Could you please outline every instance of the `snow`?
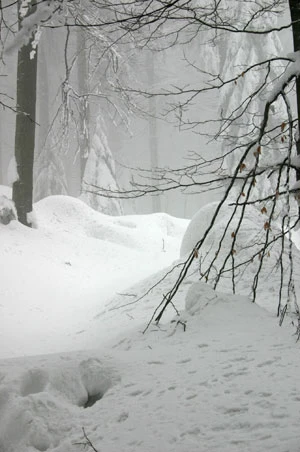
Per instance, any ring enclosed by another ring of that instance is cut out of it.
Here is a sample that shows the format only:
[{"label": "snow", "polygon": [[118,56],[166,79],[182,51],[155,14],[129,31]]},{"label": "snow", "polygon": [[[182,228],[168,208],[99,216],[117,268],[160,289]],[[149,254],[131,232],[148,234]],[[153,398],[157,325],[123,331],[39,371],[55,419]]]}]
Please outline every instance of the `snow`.
[{"label": "snow", "polygon": [[291,165],[298,168],[300,167],[300,156],[296,155],[294,156],[292,156],[291,159]]},{"label": "snow", "polygon": [[[13,43],[5,47],[5,52],[8,54],[16,50],[20,49],[23,45],[27,45],[31,39],[32,35],[36,30],[38,26],[49,19],[53,14],[55,7],[55,3],[46,1],[38,4],[34,12],[29,12],[29,14],[26,18],[26,14],[28,13],[28,6],[25,1],[25,4],[21,5],[20,14],[23,18],[21,22],[21,28],[15,36]],[[36,43],[34,43],[34,48],[36,47]]]},{"label": "snow", "polygon": [[5,224],[5,225],[10,223],[10,221],[15,220],[17,217],[15,206],[12,200],[8,198],[8,197],[4,195],[0,195],[0,223]]},{"label": "snow", "polygon": [[295,182],[291,188],[291,190],[298,190],[300,187],[300,182],[299,181],[295,181]]},{"label": "snow", "polygon": [[19,178],[16,161],[15,156],[11,158],[10,161],[7,172],[7,178],[8,184],[12,186],[14,182],[19,180]]},{"label": "snow", "polygon": [[[204,235],[207,230],[210,226],[216,209],[219,203],[215,202],[206,205],[199,210],[193,217],[185,233],[181,244],[180,255],[182,257],[191,252],[195,245]],[[216,219],[216,224],[213,228],[214,231],[220,231],[220,227],[218,224],[220,217],[225,221],[229,220],[233,210],[227,203],[222,206],[219,215]]]},{"label": "snow", "polygon": [[[156,450],[166,452],[242,451],[264,452],[268,450],[292,452],[299,450],[299,345],[293,336],[294,328],[287,319],[281,329],[274,314],[251,302],[244,296],[219,293],[199,280],[197,271],[185,279],[174,300],[180,316],[170,309],[159,327],[153,324],[142,334],[154,310],[175,281],[180,266],[172,272],[172,262],[178,258],[181,241],[188,222],[162,214],[139,216],[109,217],[93,210],[81,201],[64,196],[52,196],[34,204],[38,229],[26,228],[14,221],[6,226],[0,225],[1,292],[0,305],[0,452],[34,452],[38,451],[69,452],[88,450],[82,428],[97,451],[118,452],[146,452]],[[272,271],[269,276],[270,284],[276,280]],[[275,295],[265,292],[270,302]]]},{"label": "snow", "polygon": [[284,73],[280,78],[280,80],[276,83],[271,92],[269,96],[269,102],[272,102],[284,88],[290,81],[293,77],[295,78],[299,76],[300,72],[300,51],[295,51],[297,52],[289,53],[286,58],[291,60],[291,63]]},{"label": "snow", "polygon": [[0,258],[3,283],[0,288],[1,297],[0,342],[6,346],[0,346],[0,357],[8,357],[21,355],[51,353],[77,349],[83,347],[95,347],[107,337],[107,330],[102,328],[94,339],[88,332],[93,325],[93,317],[99,313],[99,308],[111,297],[154,272],[166,266],[178,256],[178,236],[181,237],[186,224],[186,220],[173,219],[165,214],[143,216],[109,217],[93,210],[81,201],[67,196],[51,196],[35,204],[34,209],[38,229],[29,229],[16,222],[1,227],[1,249]]}]

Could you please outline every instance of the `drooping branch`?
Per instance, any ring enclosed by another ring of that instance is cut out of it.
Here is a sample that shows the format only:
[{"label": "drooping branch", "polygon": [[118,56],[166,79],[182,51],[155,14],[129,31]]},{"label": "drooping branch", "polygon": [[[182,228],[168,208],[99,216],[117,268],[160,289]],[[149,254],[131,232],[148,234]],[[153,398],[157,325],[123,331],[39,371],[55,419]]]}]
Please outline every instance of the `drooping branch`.
[{"label": "drooping branch", "polygon": [[[239,173],[250,151],[255,150],[256,163],[252,171],[248,172],[241,189],[238,193],[237,198],[236,207],[239,203],[239,199],[244,195],[244,188],[248,183],[248,189],[245,201],[242,205],[242,210],[237,227],[232,235],[232,244],[222,263],[216,276],[215,287],[216,287],[223,273],[229,271],[233,273],[237,267],[234,260],[235,249],[234,248],[236,239],[245,214],[245,209],[253,187],[256,175],[255,171],[259,161],[261,150],[261,143],[266,132],[270,113],[270,109],[280,96],[287,102],[284,90],[295,76],[290,75],[287,80],[283,80],[280,89],[275,92],[266,103],[261,124],[257,138],[248,145],[236,166],[229,184],[222,199],[218,205],[213,215],[209,225],[202,237],[196,244],[185,261],[183,266],[174,285],[164,297],[160,305],[160,309],[158,315],[155,313],[151,319],[159,322],[168,306],[172,301],[179,288],[187,274],[190,267],[199,254],[215,224],[222,207],[225,203],[234,187]],[[271,226],[278,198],[277,193],[281,184],[281,175],[286,163],[291,165],[291,151],[292,147],[291,134],[293,122],[291,116],[288,104],[286,103],[288,112],[290,132],[290,141],[288,157],[284,161],[284,165],[280,165],[277,181],[276,190],[274,194],[268,219],[264,225],[265,237],[258,250],[252,253],[251,262],[255,256],[259,255],[259,263],[252,285],[253,300],[255,302],[257,286],[263,263],[264,257],[268,255],[271,244],[283,236],[284,237],[298,221],[298,217],[293,225],[290,224],[287,231],[283,230],[280,235],[272,239],[270,237]],[[231,222],[235,215],[236,211],[235,209],[220,239],[219,245],[216,252],[216,257],[221,249],[226,233]],[[210,264],[207,271],[202,275],[207,279],[214,263],[215,258]],[[288,164],[287,169],[287,191],[288,195],[290,191],[289,182],[289,176],[290,168]],[[226,265],[230,257],[232,258],[232,266],[226,270]],[[290,273],[289,286],[292,287],[292,276]],[[281,302],[281,297],[282,291],[279,292],[279,305]],[[246,261],[238,265],[245,265],[249,262]],[[233,291],[235,286],[233,275]]]}]

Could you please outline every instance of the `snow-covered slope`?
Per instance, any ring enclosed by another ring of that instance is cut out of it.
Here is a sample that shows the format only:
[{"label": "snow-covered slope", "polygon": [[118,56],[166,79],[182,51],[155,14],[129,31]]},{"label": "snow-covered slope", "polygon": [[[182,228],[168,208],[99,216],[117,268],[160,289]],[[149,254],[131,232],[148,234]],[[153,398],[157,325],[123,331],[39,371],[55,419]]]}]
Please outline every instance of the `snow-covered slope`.
[{"label": "snow-covered slope", "polygon": [[[1,350],[0,371],[0,452],[73,452],[92,449],[89,439],[97,452],[186,452],[266,452],[298,452],[300,442],[299,423],[299,345],[293,335],[295,329],[287,320],[280,329],[276,317],[241,296],[223,295],[200,281],[197,270],[184,280],[174,301],[181,314],[174,317],[174,308],[169,308],[160,326],[150,325],[146,332],[142,333],[155,310],[174,282],[180,269],[180,261],[164,269],[177,257],[186,222],[162,214],[137,217],[107,217],[91,210],[80,201],[65,197],[52,197],[39,202],[35,207],[38,229],[28,229],[14,222],[7,226],[0,226],[1,241],[0,256],[2,272],[0,318]],[[270,284],[276,282],[274,274],[270,273]],[[272,301],[273,294],[265,292],[265,297]],[[12,357],[37,353],[41,356]]]},{"label": "snow-covered slope", "polygon": [[[279,328],[273,316],[246,299],[214,293],[205,283],[198,282],[189,287],[187,299],[187,309],[171,325],[160,328],[153,327],[144,335],[138,332],[128,333],[112,345],[99,350],[2,361],[0,368],[0,450],[6,452],[29,452],[38,451],[73,452],[84,449],[83,429],[97,451],[149,452],[155,450],[162,452],[218,452],[264,452],[268,450],[296,452],[299,446],[299,409],[300,403],[298,379],[300,365],[297,356],[299,348],[288,329]],[[171,281],[166,280],[161,290],[166,289]],[[157,296],[152,299],[153,306],[160,300]],[[84,407],[96,401],[92,407]]]},{"label": "snow-covered slope", "polygon": [[6,226],[0,225],[1,242],[0,247],[1,280],[0,293],[0,358],[33,354],[50,353],[98,346],[108,337],[107,329],[114,329],[114,321],[100,325],[94,339],[90,339],[88,332],[93,325],[93,318],[112,296],[122,292],[131,285],[171,263],[178,255],[180,241],[187,222],[164,214],[144,216],[111,217],[98,213],[79,200],[63,196],[54,196],[44,199],[35,205],[35,212],[38,229],[29,229],[16,222]]}]

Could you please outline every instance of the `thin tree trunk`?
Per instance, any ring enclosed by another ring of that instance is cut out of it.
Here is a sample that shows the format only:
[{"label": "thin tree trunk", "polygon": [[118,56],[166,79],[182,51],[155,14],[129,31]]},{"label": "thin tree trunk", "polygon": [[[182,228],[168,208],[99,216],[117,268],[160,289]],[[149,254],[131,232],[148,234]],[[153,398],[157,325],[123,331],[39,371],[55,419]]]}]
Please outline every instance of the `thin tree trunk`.
[{"label": "thin tree trunk", "polygon": [[[157,121],[156,114],[157,116],[156,96],[149,96],[149,110],[150,114],[149,123],[149,140],[150,154],[151,168],[154,173],[158,165],[158,150],[157,127]],[[155,63],[154,56],[151,51],[150,54],[146,53],[147,60],[148,62],[147,66],[148,80],[148,84],[150,88],[154,88],[155,82]],[[153,196],[152,200],[153,212],[161,212],[161,202],[160,195],[156,195],[158,196]]]},{"label": "thin tree trunk", "polygon": [[77,38],[77,51],[78,55],[77,60],[78,87],[79,93],[82,97],[81,100],[80,123],[79,139],[80,153],[80,163],[81,183],[83,179],[88,156],[89,150],[89,125],[90,115],[89,104],[87,96],[89,88],[88,79],[88,62],[87,55],[85,34],[84,30],[79,29],[76,36]]},{"label": "thin tree trunk", "polygon": [[[18,52],[17,79],[17,109],[15,135],[15,157],[19,179],[13,183],[13,200],[15,204],[18,216],[18,220],[25,225],[31,227],[31,222],[27,215],[28,213],[32,212],[33,173],[35,138],[35,120],[36,98],[37,60],[37,51],[31,59],[30,56],[32,49],[31,40],[28,44],[21,47]],[[29,4],[29,14],[34,11],[33,2]]]}]

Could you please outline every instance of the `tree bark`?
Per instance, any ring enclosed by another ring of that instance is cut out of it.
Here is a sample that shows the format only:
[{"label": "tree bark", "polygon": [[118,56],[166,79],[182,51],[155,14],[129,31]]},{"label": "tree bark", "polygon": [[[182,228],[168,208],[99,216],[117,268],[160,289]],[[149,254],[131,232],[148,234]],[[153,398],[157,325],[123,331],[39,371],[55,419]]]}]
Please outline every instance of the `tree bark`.
[{"label": "tree bark", "polygon": [[[0,139],[0,182],[1,186],[3,184],[4,186],[4,172],[3,163],[4,165],[3,159],[4,161],[3,156],[2,151],[3,153],[2,143],[2,139]],[[0,114],[0,137],[2,137],[1,117],[1,115]]]},{"label": "tree bark", "polygon": [[44,147],[46,143],[50,122],[50,112],[49,89],[50,82],[49,77],[51,73],[50,67],[48,67],[49,51],[49,45],[53,45],[53,35],[52,30],[48,29],[44,30],[39,43],[39,52],[37,76],[37,106],[36,111],[38,126],[35,136],[36,136],[36,158]]},{"label": "tree bark", "polygon": [[[290,13],[291,17],[292,23],[293,43],[295,52],[300,50],[300,5],[299,0],[289,0]],[[298,76],[296,80],[296,93],[297,113],[298,123],[297,127],[296,140],[296,147],[297,155],[300,155],[300,77]],[[300,169],[298,168],[296,172],[296,179],[300,181]]]},{"label": "tree bark", "polygon": [[[19,221],[23,224],[30,227],[32,226],[27,214],[32,212],[34,147],[35,147],[35,121],[36,99],[37,61],[37,51],[35,51],[34,56],[30,58],[32,50],[32,39],[28,44],[21,47],[18,52],[17,77],[17,107],[15,137],[15,156],[18,176],[18,180],[13,183],[13,200],[15,204]],[[29,5],[29,14],[34,11],[34,0]]]}]

